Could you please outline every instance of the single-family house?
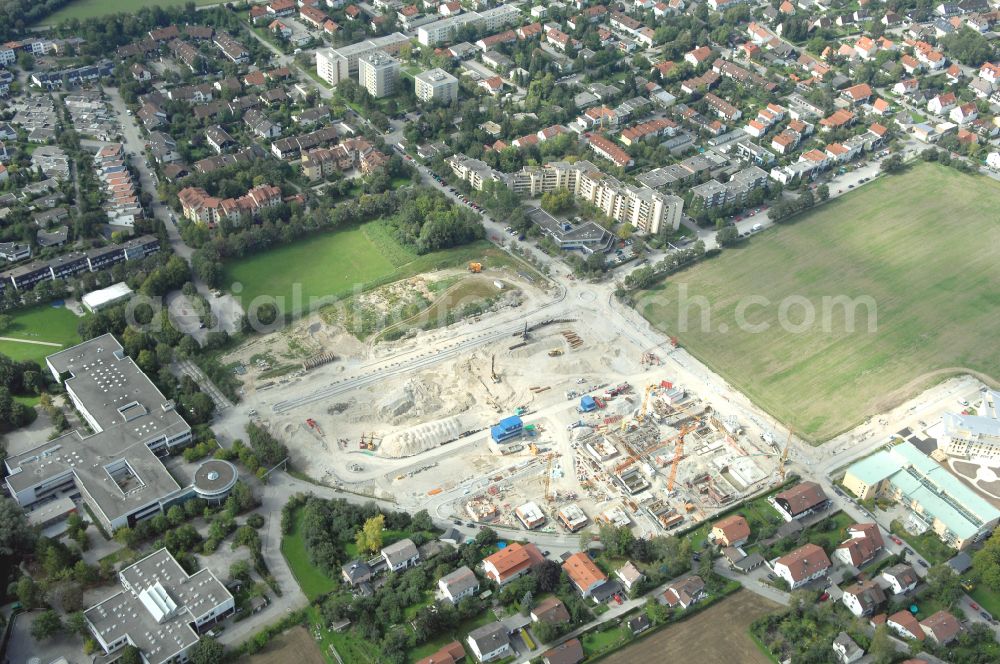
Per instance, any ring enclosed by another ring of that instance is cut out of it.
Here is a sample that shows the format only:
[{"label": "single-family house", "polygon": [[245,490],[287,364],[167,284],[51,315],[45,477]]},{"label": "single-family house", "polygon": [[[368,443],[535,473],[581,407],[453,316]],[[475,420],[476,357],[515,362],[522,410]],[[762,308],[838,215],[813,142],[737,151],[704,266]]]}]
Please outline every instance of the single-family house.
[{"label": "single-family house", "polygon": [[919,579],[915,571],[911,566],[904,563],[901,563],[891,566],[882,571],[881,577],[888,585],[893,594],[900,594],[911,591],[916,588]]},{"label": "single-family house", "polygon": [[772,566],[774,573],[787,582],[792,590],[824,576],[831,567],[831,563],[824,550],[815,544],[809,543],[775,560]]},{"label": "single-family house", "polygon": [[692,575],[679,582],[676,582],[668,586],[662,596],[664,603],[671,608],[678,607],[685,609],[697,602],[707,597],[704,580],[699,576]]},{"label": "single-family house", "polygon": [[443,597],[455,605],[462,599],[472,595],[478,591],[479,587],[479,581],[473,571],[466,566],[462,566],[456,570],[440,578],[438,582],[439,589]]},{"label": "single-family house", "polygon": [[728,546],[737,547],[741,546],[747,542],[751,533],[748,523],[743,516],[736,514],[727,517],[713,524],[710,537],[715,543],[721,546]]},{"label": "single-family house", "polygon": [[381,551],[381,555],[385,560],[390,571],[398,571],[416,565],[420,557],[419,551],[413,541],[409,538],[405,538],[395,543],[385,547]]}]

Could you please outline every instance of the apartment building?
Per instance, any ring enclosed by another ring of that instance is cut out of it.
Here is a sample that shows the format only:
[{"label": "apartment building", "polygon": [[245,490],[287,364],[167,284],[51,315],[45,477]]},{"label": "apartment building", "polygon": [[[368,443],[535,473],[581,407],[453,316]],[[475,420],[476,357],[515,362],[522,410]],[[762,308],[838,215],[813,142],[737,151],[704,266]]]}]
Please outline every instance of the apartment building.
[{"label": "apartment building", "polygon": [[184,217],[198,223],[213,226],[224,220],[238,223],[256,216],[262,209],[279,205],[282,201],[280,188],[265,184],[254,187],[238,198],[221,199],[210,195],[201,187],[188,187],[179,191],[178,196]]},{"label": "apartment building", "polygon": [[367,90],[372,97],[379,98],[391,95],[397,90],[400,71],[400,62],[393,57],[381,51],[374,51],[359,57],[359,84]]},{"label": "apartment building", "polygon": [[705,208],[720,207],[726,205],[739,205],[743,203],[752,191],[766,186],[768,177],[767,172],[756,166],[752,166],[735,174],[725,183],[721,183],[717,180],[713,179],[691,189],[694,199],[700,201]]},{"label": "apartment building", "polygon": [[466,26],[471,26],[482,32],[494,32],[503,26],[513,24],[519,21],[521,17],[521,11],[513,5],[501,5],[497,7],[479,12],[467,12],[418,27],[417,32],[418,41],[424,46],[435,46],[443,42],[448,41],[462,28]]},{"label": "apartment building", "polygon": [[984,393],[981,404],[973,414],[946,413],[942,420],[944,430],[939,446],[947,455],[961,459],[995,459],[1000,456],[1000,391],[990,390]]},{"label": "apartment building", "polygon": [[435,68],[415,75],[415,94],[420,101],[429,102],[436,102],[444,104],[449,104],[457,100],[459,84],[457,78],[440,68]]},{"label": "apartment building", "polygon": [[317,74],[329,84],[336,85],[343,80],[354,76],[358,73],[360,57],[378,51],[397,56],[404,44],[408,44],[409,40],[404,34],[397,32],[390,35],[366,40],[340,48],[321,49],[316,51]]}]

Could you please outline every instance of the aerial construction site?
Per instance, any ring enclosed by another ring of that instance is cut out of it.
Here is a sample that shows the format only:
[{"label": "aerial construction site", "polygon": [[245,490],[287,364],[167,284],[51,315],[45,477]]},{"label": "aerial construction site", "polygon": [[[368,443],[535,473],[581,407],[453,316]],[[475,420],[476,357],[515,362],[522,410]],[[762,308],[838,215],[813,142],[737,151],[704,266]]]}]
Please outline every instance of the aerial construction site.
[{"label": "aerial construction site", "polygon": [[[687,372],[672,339],[653,346],[602,310],[607,305],[585,290],[562,292],[556,297],[521,282],[523,302],[543,302],[532,311],[511,307],[485,316],[364,350],[354,341],[355,356],[330,356],[262,388],[248,389],[244,402],[254,417],[289,444],[293,464],[321,483],[392,500],[407,508],[427,508],[435,517],[556,532],[576,532],[602,522],[632,526],[639,535],[655,534],[700,521],[737,500],[773,485],[785,475],[782,448],[760,435],[760,427],[734,417],[727,397],[702,388],[699,376]],[[333,328],[316,331],[334,340],[340,334]]]}]

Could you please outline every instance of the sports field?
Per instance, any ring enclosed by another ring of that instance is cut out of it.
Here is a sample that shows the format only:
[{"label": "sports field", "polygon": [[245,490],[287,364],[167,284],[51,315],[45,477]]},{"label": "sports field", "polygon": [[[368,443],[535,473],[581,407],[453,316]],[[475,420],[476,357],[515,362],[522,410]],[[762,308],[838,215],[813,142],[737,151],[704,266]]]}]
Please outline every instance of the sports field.
[{"label": "sports field", "polygon": [[12,340],[0,340],[0,352],[16,360],[34,360],[44,367],[45,357],[80,342],[77,332],[77,325],[81,319],[64,307],[54,308],[49,305],[41,305],[29,309],[19,310],[10,313],[14,320],[10,327],[0,333],[0,337],[6,337]]},{"label": "sports field", "polygon": [[420,273],[481,259],[494,248],[486,241],[420,256],[398,244],[378,221],[347,229],[316,235],[226,264],[224,286],[240,299],[245,310],[256,301],[275,299],[281,311],[301,312],[314,309],[321,301],[310,307],[310,298],[337,298]]},{"label": "sports field", "polygon": [[[679,338],[684,347],[802,437],[815,441],[824,441],[953,374],[974,371],[994,379],[1000,378],[1000,354],[995,351],[1000,333],[1000,183],[984,177],[965,175],[936,164],[922,163],[899,175],[884,177],[801,217],[794,223],[768,231],[741,246],[671,277],[640,298],[639,309],[655,326]],[[699,295],[707,300],[708,321],[695,299]],[[840,296],[853,300],[848,307],[828,299]],[[847,309],[855,311],[853,332],[848,324]],[[781,325],[781,307],[785,306],[789,325]],[[805,324],[809,310],[816,316],[813,324]],[[741,312],[746,325],[737,325]],[[686,291],[687,308],[680,304]]]},{"label": "sports field", "polygon": [[54,25],[64,20],[74,18],[82,20],[117,13],[133,13],[144,7],[160,6],[165,8],[170,7],[182,7],[190,1],[197,5],[218,4],[218,0],[119,0],[112,2],[106,0],[74,0],[63,8],[41,21],[41,25]]}]

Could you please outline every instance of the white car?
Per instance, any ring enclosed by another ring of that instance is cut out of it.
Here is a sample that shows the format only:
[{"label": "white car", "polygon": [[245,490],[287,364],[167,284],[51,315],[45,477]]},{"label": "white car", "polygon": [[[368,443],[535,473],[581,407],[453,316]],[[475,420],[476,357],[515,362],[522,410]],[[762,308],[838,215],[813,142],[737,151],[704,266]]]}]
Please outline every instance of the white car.
[{"label": "white car", "polygon": [[757,232],[763,229],[762,224],[758,223],[757,223],[752,226],[751,231],[752,232]]}]

